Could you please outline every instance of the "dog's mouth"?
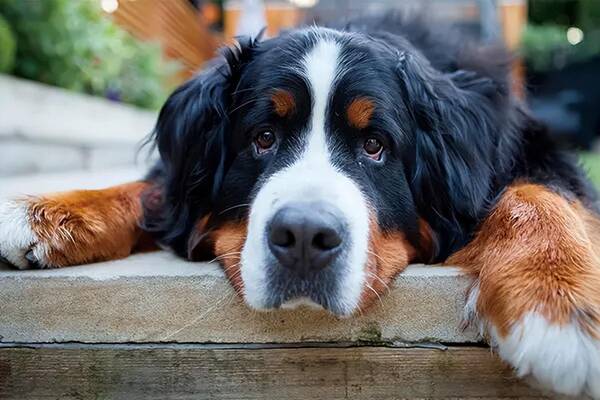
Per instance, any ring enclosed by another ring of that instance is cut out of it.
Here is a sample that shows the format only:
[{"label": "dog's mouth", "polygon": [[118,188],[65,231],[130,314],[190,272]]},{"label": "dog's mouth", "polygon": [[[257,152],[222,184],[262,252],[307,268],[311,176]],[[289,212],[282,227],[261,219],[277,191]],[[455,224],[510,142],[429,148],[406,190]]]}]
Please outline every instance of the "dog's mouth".
[{"label": "dog's mouth", "polygon": [[255,300],[245,292],[245,297],[248,303],[258,309],[290,309],[303,306],[314,309],[324,309],[338,316],[346,316],[353,313],[356,305],[344,296],[344,280],[342,275],[347,269],[348,265],[330,265],[312,274],[300,276],[288,270],[276,262],[264,267],[267,272],[266,288],[258,308]]},{"label": "dog's mouth", "polygon": [[363,311],[385,295],[393,278],[415,257],[415,251],[400,231],[382,232],[377,223],[366,212],[362,218],[351,220],[328,203],[294,201],[278,208],[265,219],[251,211],[250,220],[226,223],[214,232],[214,252],[223,264],[225,273],[234,288],[250,307],[258,310],[287,309],[302,306],[324,309],[338,316],[347,316]]}]

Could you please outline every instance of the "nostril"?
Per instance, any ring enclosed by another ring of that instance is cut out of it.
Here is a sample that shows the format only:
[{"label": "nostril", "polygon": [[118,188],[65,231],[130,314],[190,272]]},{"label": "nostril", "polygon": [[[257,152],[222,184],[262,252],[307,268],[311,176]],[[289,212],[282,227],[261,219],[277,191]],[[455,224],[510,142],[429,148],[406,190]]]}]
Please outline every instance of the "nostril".
[{"label": "nostril", "polygon": [[318,250],[324,251],[331,250],[339,246],[342,241],[339,235],[335,231],[331,230],[331,231],[318,232],[314,237],[312,241],[312,246]]},{"label": "nostril", "polygon": [[290,230],[284,229],[277,229],[272,232],[271,237],[271,242],[277,246],[286,247],[293,247],[296,241],[295,236]]},{"label": "nostril", "polygon": [[284,246],[292,247],[295,246],[296,243],[295,236],[290,230],[286,231],[286,240]]}]

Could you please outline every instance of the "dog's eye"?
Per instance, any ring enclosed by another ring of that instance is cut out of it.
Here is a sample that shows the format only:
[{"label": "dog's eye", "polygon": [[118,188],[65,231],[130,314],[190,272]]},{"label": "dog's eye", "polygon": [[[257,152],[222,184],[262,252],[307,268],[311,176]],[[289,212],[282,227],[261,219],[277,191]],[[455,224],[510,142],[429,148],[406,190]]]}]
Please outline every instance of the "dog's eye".
[{"label": "dog's eye", "polygon": [[254,141],[256,145],[257,151],[260,155],[273,147],[275,143],[276,139],[275,134],[270,131],[264,131],[255,136]]},{"label": "dog's eye", "polygon": [[381,160],[382,151],[383,153],[383,144],[377,139],[372,137],[366,139],[363,146],[364,151],[367,156],[377,161]]}]

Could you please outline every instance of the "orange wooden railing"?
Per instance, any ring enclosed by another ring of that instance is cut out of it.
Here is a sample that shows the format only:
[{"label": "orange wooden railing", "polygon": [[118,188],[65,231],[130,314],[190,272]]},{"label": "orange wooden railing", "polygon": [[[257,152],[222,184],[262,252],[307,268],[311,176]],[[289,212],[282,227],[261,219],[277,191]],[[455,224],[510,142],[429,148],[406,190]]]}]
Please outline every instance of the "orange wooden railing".
[{"label": "orange wooden railing", "polygon": [[183,66],[182,74],[184,77],[192,75],[208,60],[213,57],[217,48],[221,42],[221,38],[209,30],[207,23],[203,20],[202,15],[185,0],[145,0],[141,1],[121,0],[118,9],[112,14],[115,22],[139,38],[145,40],[154,40],[160,42],[167,57],[178,60]]}]

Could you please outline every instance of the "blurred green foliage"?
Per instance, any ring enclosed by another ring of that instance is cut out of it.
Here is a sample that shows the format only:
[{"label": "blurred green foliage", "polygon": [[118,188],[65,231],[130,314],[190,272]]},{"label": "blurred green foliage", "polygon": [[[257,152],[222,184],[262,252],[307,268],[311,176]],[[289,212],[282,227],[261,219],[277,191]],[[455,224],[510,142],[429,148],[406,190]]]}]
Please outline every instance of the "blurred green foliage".
[{"label": "blurred green foliage", "polygon": [[537,25],[549,24],[563,26],[577,26],[584,30],[592,30],[600,28],[600,1],[596,0],[528,0],[528,19],[529,23]]},{"label": "blurred green foliage", "polygon": [[164,63],[159,45],[139,42],[103,15],[97,0],[0,0],[0,12],[10,24],[17,38],[17,50],[14,74],[23,77],[77,91],[108,97],[148,108],[159,108],[166,97],[168,88],[164,86],[178,69],[175,65]]},{"label": "blurred green foliage", "polygon": [[[541,0],[528,0],[528,16],[529,24],[525,30],[522,40],[522,52],[528,67],[537,72],[543,72],[553,69],[559,69],[571,63],[583,61],[600,54],[600,0],[563,0],[559,1]],[[582,30],[584,34],[583,41],[574,45],[570,44],[567,39],[567,31],[568,27],[576,27]]]},{"label": "blurred green foliage", "polygon": [[584,168],[588,173],[588,175],[600,191],[600,154],[588,152],[586,153],[582,153],[580,157]]},{"label": "blurred green foliage", "polygon": [[4,18],[0,14],[0,73],[10,73],[12,70],[14,65],[16,45],[14,35],[10,27]]},{"label": "blurred green foliage", "polygon": [[528,19],[531,24],[553,24],[567,26],[574,25],[579,3],[579,0],[530,0],[527,2],[528,12]]},{"label": "blurred green foliage", "polygon": [[596,55],[600,55],[600,30],[596,31],[588,31],[584,33],[584,40],[576,45],[570,44],[567,39],[567,27],[556,25],[528,25],[524,31],[521,44],[523,55],[528,66],[535,71],[545,71],[553,69],[561,68],[568,64],[585,60]]}]

